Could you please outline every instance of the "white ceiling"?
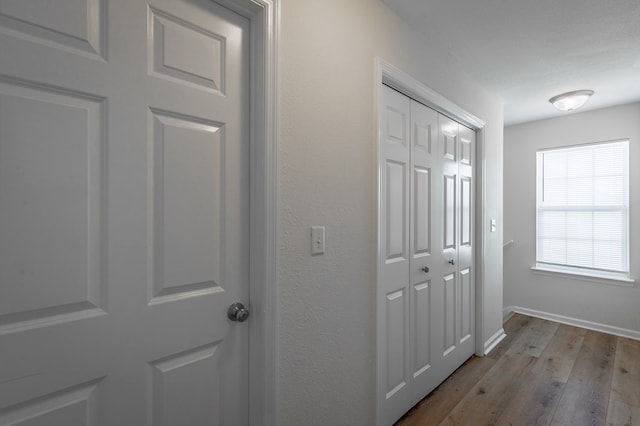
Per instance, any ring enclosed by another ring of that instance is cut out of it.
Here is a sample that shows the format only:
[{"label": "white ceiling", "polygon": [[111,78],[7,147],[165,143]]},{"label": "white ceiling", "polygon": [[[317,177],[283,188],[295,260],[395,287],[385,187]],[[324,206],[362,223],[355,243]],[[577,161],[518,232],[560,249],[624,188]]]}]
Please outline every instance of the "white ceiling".
[{"label": "white ceiling", "polygon": [[381,0],[409,23],[439,43],[441,47],[452,54],[467,73],[487,89],[503,99],[505,125],[520,123],[567,114],[556,111],[547,100],[551,97],[564,92],[582,89],[590,89],[596,91],[591,99],[580,111],[640,101],[640,0]]}]

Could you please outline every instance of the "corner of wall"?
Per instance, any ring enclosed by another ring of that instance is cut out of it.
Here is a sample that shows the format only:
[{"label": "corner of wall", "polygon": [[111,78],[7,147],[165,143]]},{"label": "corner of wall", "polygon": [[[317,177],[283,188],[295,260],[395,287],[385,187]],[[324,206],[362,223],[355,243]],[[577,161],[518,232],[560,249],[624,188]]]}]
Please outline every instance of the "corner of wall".
[{"label": "corner of wall", "polygon": [[485,356],[489,354],[506,336],[506,334],[503,328],[500,328],[493,336],[484,343],[484,347],[483,354]]}]

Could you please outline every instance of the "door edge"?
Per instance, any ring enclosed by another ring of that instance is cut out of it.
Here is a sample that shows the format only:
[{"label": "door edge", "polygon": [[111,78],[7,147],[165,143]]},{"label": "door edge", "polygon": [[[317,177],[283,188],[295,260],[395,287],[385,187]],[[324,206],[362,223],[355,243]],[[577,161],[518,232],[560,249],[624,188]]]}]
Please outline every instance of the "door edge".
[{"label": "door edge", "polygon": [[273,426],[278,424],[277,411],[278,396],[277,329],[278,301],[277,295],[278,237],[278,216],[277,125],[277,59],[279,28],[279,0],[212,0],[230,9],[249,20],[250,24],[250,208],[250,240],[249,305],[252,313],[249,323],[249,425]]}]

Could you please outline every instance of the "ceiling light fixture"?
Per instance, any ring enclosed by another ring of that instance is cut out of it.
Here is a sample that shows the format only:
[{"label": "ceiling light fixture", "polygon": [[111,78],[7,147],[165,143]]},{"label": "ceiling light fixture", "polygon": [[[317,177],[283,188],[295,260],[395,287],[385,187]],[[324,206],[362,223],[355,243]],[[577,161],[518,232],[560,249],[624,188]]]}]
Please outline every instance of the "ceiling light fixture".
[{"label": "ceiling light fixture", "polygon": [[579,90],[561,94],[553,97],[548,100],[556,108],[561,111],[568,111],[577,109],[583,106],[594,93],[594,90]]}]

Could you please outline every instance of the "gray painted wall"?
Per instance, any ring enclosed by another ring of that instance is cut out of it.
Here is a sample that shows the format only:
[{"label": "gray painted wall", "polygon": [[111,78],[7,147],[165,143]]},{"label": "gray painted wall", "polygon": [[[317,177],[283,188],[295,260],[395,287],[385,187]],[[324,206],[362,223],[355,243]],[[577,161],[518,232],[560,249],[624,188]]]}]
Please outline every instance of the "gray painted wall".
[{"label": "gray painted wall", "polygon": [[[486,131],[487,184],[486,229],[490,217],[498,220],[498,232],[487,234],[484,244],[486,254],[483,334],[487,340],[502,327],[502,104],[460,71],[449,54],[439,50],[437,43],[412,30],[379,0],[283,0],[281,4],[281,26],[279,52],[279,195],[280,245],[278,283],[279,291],[279,322],[278,423],[282,425],[373,425],[375,413],[376,190],[374,76],[374,57],[379,56],[487,122]],[[312,225],[326,225],[326,255],[310,257],[310,229]]]},{"label": "gray painted wall", "polygon": [[559,277],[534,274],[529,269],[535,262],[535,193],[536,149],[627,138],[630,138],[630,197],[631,275],[637,279],[640,273],[640,170],[640,102],[627,105],[574,114],[559,118],[506,127],[504,137],[504,176],[505,240],[514,239],[514,244],[504,249],[504,295],[506,307],[516,306],[571,318],[634,331],[640,331],[640,288],[620,286]]}]

